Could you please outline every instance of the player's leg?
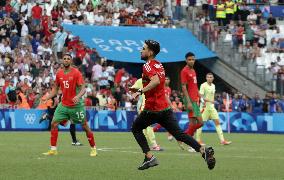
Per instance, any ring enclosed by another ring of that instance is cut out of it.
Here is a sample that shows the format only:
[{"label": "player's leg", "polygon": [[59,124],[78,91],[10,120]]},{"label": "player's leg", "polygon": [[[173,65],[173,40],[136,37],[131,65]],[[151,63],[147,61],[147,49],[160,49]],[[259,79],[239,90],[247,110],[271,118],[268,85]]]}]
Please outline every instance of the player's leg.
[{"label": "player's leg", "polygon": [[69,129],[72,140],[72,145],[75,146],[81,146],[82,144],[77,140],[76,135],[76,124],[72,123],[70,125],[70,129]]},{"label": "player's leg", "polygon": [[220,142],[223,145],[228,145],[232,143],[233,142],[225,140],[223,133],[223,131],[220,124],[218,113],[216,109],[213,109],[211,115],[213,120],[214,120],[216,131],[218,135]]},{"label": "player's leg", "polygon": [[59,123],[55,121],[52,121],[51,125],[51,129],[50,134],[51,132],[50,139],[50,150],[47,152],[42,154],[45,155],[56,155],[58,154],[57,150],[57,146],[58,132],[58,125]]},{"label": "player's leg", "polygon": [[68,108],[63,106],[62,106],[61,102],[56,109],[53,119],[51,123],[51,128],[50,135],[51,133],[50,140],[50,144],[51,146],[49,151],[45,153],[42,154],[46,155],[57,155],[57,148],[58,130],[58,124],[63,121],[67,119],[69,119],[68,112]]},{"label": "player's leg", "polygon": [[85,132],[89,143],[91,147],[91,151],[90,156],[96,156],[97,154],[96,150],[96,146],[93,133],[89,127],[87,123],[86,116],[86,111],[84,106],[78,106],[69,110],[69,114],[71,118],[72,116],[72,120],[74,124],[81,124],[83,129]]},{"label": "player's leg", "polygon": [[161,128],[163,127],[159,124],[156,124],[153,129],[155,133],[156,132],[159,131],[160,127]]},{"label": "player's leg", "polygon": [[91,148],[90,156],[95,157],[93,156],[97,156],[96,145],[93,133],[90,128],[88,124],[87,125],[87,121],[84,121],[84,123],[82,125],[83,130],[86,132],[86,135]]},{"label": "player's leg", "polygon": [[169,141],[171,141],[175,138],[168,132],[167,133],[167,137]]},{"label": "player's leg", "polygon": [[162,120],[162,117],[160,117],[159,122],[166,130],[174,136],[177,141],[179,141],[183,142],[188,145],[192,147],[198,152],[199,152],[201,146],[200,146],[198,142],[194,140],[191,136],[189,136],[183,132],[182,131],[178,125],[178,124],[175,117],[174,116],[173,112],[170,110],[164,112],[164,120]]},{"label": "player's leg", "polygon": [[156,122],[156,117],[157,117],[155,113],[148,112],[144,111],[142,111],[135,120],[132,125],[132,127],[131,129],[134,136],[137,142],[141,148],[144,154],[145,154],[145,158],[141,166],[138,167],[138,170],[142,170],[147,169],[154,166],[158,165],[157,159],[154,157],[150,151],[149,145],[148,144],[146,138],[143,133],[143,129],[144,129],[153,124]]},{"label": "player's leg", "polygon": [[143,130],[143,132],[145,136],[151,145],[151,147],[152,145],[151,150],[156,151],[160,151],[162,150],[158,144],[157,143],[154,131],[153,132],[153,128],[152,126],[148,126],[147,128]]},{"label": "player's leg", "polygon": [[158,122],[170,133],[176,138],[176,140],[183,142],[188,145],[194,148],[196,152],[200,152],[202,156],[205,160],[207,164],[209,169],[213,169],[215,166],[216,161],[215,160],[214,155],[214,151],[212,147],[208,147],[208,148],[203,147],[192,137],[186,134],[181,130],[173,113],[172,110],[167,110],[169,111],[164,111],[158,118]]},{"label": "player's leg", "polygon": [[[202,141],[201,137],[202,133],[202,127],[196,130],[196,140],[200,143],[198,144],[205,145]],[[209,110],[205,108],[203,112],[202,113],[202,117],[203,121],[207,121],[207,120],[211,119],[210,116],[210,112]]]},{"label": "player's leg", "polygon": [[[163,127],[159,124],[156,124],[153,129],[154,132],[160,131],[158,130],[161,128]],[[172,141],[173,140],[173,136],[169,133],[167,131],[167,137],[169,141]]]},{"label": "player's leg", "polygon": [[195,116],[197,121],[196,122],[195,127],[194,125],[195,131],[203,126],[203,121],[202,114],[201,114],[199,106],[197,102],[193,102],[192,104],[194,113]]},{"label": "player's leg", "polygon": [[76,130],[75,132],[76,126],[73,122],[72,124],[71,122],[70,127],[69,129],[72,140],[72,145],[75,145],[77,141],[76,134]]},{"label": "player's leg", "polygon": [[[187,109],[188,114],[188,118],[190,122],[187,129],[186,128],[185,133],[191,136],[194,136],[194,134],[196,130],[197,129],[203,126],[203,122],[201,116],[200,110],[198,104],[196,102],[192,102],[192,109]],[[184,97],[185,107],[187,107],[187,102],[185,98]]]},{"label": "player's leg", "polygon": [[[184,133],[193,137],[194,136],[195,128],[196,120],[197,122],[195,115],[194,116],[194,111],[190,110],[188,110],[188,115],[189,123],[187,128],[184,132]],[[183,142],[177,140],[179,146],[181,150],[185,150],[188,149],[184,146]],[[188,150],[191,152],[193,152],[196,150],[192,149],[189,148]]]}]

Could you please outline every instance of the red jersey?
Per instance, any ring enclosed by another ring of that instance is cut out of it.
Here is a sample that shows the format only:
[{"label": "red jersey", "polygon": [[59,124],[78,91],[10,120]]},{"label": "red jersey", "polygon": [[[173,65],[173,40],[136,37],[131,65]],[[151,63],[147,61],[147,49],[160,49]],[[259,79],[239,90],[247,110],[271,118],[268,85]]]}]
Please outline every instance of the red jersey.
[{"label": "red jersey", "polygon": [[160,84],[151,90],[144,93],[145,95],[146,100],[145,101],[145,105],[144,109],[146,110],[153,111],[161,111],[169,107],[169,105],[166,99],[165,92],[165,72],[163,67],[161,63],[156,60],[150,60],[150,61],[143,65],[143,72],[142,77],[143,87],[145,87],[149,84],[150,80],[154,75],[158,75],[160,82]]},{"label": "red jersey", "polygon": [[185,66],[182,70],[180,75],[181,77],[181,82],[182,84],[186,84],[187,86],[188,93],[191,100],[191,101],[196,102],[198,102],[199,96],[198,88],[197,83],[196,73],[194,69],[191,69],[187,66]]},{"label": "red jersey", "polygon": [[41,22],[45,35],[49,30],[49,16],[45,15],[41,17]]},{"label": "red jersey", "polygon": [[[0,93],[0,104],[6,104],[6,94],[4,93]],[[2,92],[3,92],[3,91],[2,90]]]},{"label": "red jersey", "polygon": [[[84,84],[84,81],[81,72],[77,69],[73,67],[70,67],[70,71],[65,73],[63,69],[59,69],[56,75],[56,79],[55,81],[56,83],[60,88],[62,92],[62,105],[70,107],[76,106],[75,105],[72,100],[77,94],[77,87]],[[82,102],[83,101],[79,102],[82,103]]]},{"label": "red jersey", "polygon": [[32,9],[32,17],[35,19],[40,19],[42,15],[42,8],[39,6],[34,6]]},{"label": "red jersey", "polygon": [[165,88],[165,93],[167,97],[170,97],[171,93],[171,88],[167,86]]},{"label": "red jersey", "polygon": [[122,76],[124,75],[125,71],[126,70],[120,69],[119,69],[116,74],[114,80],[114,81],[116,84],[120,84]]}]

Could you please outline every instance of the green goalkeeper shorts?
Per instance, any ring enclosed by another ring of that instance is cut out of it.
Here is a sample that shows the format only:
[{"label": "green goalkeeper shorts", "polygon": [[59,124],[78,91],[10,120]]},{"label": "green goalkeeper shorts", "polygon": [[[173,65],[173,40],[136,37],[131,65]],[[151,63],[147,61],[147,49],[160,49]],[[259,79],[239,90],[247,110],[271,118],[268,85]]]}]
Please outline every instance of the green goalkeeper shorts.
[{"label": "green goalkeeper shorts", "polygon": [[86,111],[84,106],[82,105],[78,105],[74,107],[71,107],[63,106],[61,102],[57,107],[54,114],[53,121],[58,122],[60,122],[64,120],[68,120],[72,122],[72,123],[79,124],[84,124],[86,120]]}]

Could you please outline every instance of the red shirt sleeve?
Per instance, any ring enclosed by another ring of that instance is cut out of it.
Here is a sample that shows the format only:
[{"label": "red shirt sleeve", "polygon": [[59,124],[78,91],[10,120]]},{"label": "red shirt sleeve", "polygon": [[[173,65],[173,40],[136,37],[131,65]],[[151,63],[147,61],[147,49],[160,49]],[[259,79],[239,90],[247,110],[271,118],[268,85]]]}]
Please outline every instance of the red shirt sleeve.
[{"label": "red shirt sleeve", "polygon": [[144,64],[143,67],[143,74],[147,76],[149,79],[153,76],[157,74],[156,69],[155,71],[154,67],[151,67],[150,64]]},{"label": "red shirt sleeve", "polygon": [[186,75],[187,75],[185,70],[184,68],[181,72],[180,76],[181,78],[181,83],[183,84],[187,84],[188,80]]},{"label": "red shirt sleeve", "polygon": [[84,80],[82,75],[83,74],[79,72],[81,71],[77,71],[77,83],[75,83],[79,86],[84,84]]}]

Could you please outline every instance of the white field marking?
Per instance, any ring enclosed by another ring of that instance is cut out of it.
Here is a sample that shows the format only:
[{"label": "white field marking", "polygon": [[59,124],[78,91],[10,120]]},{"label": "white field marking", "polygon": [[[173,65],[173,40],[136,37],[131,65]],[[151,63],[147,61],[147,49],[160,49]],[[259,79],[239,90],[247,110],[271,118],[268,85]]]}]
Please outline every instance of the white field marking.
[{"label": "white field marking", "polygon": [[41,160],[45,160],[46,158],[39,157],[36,159]]},{"label": "white field marking", "polygon": [[[257,156],[253,156],[237,155],[227,156],[223,156],[220,154],[219,153],[217,157],[228,158],[233,158],[250,159],[259,159],[276,160],[284,160],[284,157],[275,157]],[[127,153],[138,154],[142,154],[142,152],[141,151],[137,152],[139,151],[124,150],[127,149],[134,149],[132,148],[99,148],[96,150],[106,152],[114,152]],[[199,153],[191,153],[186,151],[188,150],[184,150],[185,153],[181,154],[182,153],[170,153],[163,151],[159,153],[159,157],[161,155],[166,155],[183,156],[187,156],[192,155],[199,156]]]}]

